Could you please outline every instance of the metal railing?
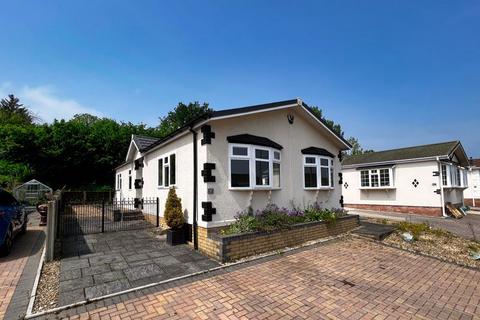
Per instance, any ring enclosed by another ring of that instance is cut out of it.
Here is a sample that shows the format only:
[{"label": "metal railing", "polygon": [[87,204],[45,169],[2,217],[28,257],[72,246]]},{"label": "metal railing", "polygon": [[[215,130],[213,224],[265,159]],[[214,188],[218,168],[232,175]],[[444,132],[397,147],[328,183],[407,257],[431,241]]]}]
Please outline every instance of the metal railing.
[{"label": "metal railing", "polygon": [[159,226],[159,198],[127,199],[108,201],[66,201],[62,198],[59,210],[58,229],[58,237],[64,237],[107,232],[149,228]]}]

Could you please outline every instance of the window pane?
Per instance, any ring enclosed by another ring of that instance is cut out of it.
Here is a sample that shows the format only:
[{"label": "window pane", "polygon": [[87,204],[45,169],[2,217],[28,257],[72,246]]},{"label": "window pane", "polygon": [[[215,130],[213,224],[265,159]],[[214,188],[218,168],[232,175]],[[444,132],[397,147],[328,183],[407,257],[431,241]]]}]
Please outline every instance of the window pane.
[{"label": "window pane", "polygon": [[316,162],[316,158],[314,157],[306,157],[305,159],[305,163],[311,164],[315,164]]},{"label": "window pane", "polygon": [[132,189],[132,177],[133,176],[129,175],[129,189]]},{"label": "window pane", "polygon": [[334,187],[334,171],[332,166],[330,169],[330,186],[333,187]]},{"label": "window pane", "polygon": [[380,172],[380,185],[383,186],[390,186],[390,182],[389,171],[388,169],[381,169]]},{"label": "window pane", "polygon": [[[374,187],[378,187],[379,185],[379,179],[378,174],[372,174],[372,175],[371,176],[371,186]],[[373,171],[377,172],[375,171],[377,170],[373,170],[372,169],[372,173],[374,172]]]},{"label": "window pane", "polygon": [[304,171],[305,187],[308,188],[313,188],[317,187],[317,178],[316,167],[304,167]]},{"label": "window pane", "polygon": [[259,159],[269,159],[269,152],[270,151],[266,150],[255,149],[255,157]]},{"label": "window pane", "polygon": [[163,184],[163,159],[159,159],[158,162],[158,186],[162,186]]},{"label": "window pane", "polygon": [[328,186],[330,185],[329,180],[329,174],[330,176],[329,169],[327,168],[323,168],[322,166],[321,171],[321,186]]},{"label": "window pane", "polygon": [[256,185],[259,186],[268,186],[269,184],[269,162],[263,161],[256,161]]},{"label": "window pane", "polygon": [[176,183],[176,169],[175,171],[176,165],[176,156],[177,155],[174,154],[170,155],[170,184],[173,185]]},{"label": "window pane", "polygon": [[273,163],[273,187],[278,188],[280,187],[280,163]]},{"label": "window pane", "polygon": [[365,171],[361,171],[361,186],[364,187],[368,187],[370,186],[369,179],[369,174],[368,170],[363,170]]},{"label": "window pane", "polygon": [[274,151],[274,159],[276,160],[280,160],[280,152],[276,151]]},{"label": "window pane", "polygon": [[164,163],[167,164],[168,164],[168,157],[165,157],[164,159]]},{"label": "window pane", "polygon": [[231,160],[231,186],[234,187],[248,187],[250,186],[249,181],[250,181],[249,172],[249,161],[247,160]]},{"label": "window pane", "polygon": [[164,186],[169,186],[169,167],[167,166],[165,167],[164,168]]},{"label": "window pane", "polygon": [[446,165],[442,165],[441,167],[442,173],[442,185],[445,186],[447,185],[447,172]]},{"label": "window pane", "polygon": [[248,148],[246,147],[233,147],[232,150],[232,154],[235,155],[248,156]]},{"label": "window pane", "polygon": [[329,163],[328,159],[321,158],[320,161],[321,166],[328,166],[329,164]]}]

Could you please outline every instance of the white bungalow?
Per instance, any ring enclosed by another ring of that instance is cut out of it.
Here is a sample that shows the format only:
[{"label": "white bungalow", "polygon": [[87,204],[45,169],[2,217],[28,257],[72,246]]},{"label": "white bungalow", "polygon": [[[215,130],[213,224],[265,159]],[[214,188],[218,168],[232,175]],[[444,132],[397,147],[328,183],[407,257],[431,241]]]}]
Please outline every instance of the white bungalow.
[{"label": "white bungalow", "polygon": [[264,208],[270,202],[282,207],[304,207],[315,204],[329,208],[341,207],[341,187],[338,179],[341,168],[341,151],[350,149],[349,143],[330,129],[323,121],[315,116],[307,105],[299,99],[291,100],[214,112],[196,120],[163,139],[133,136],[127,153],[126,162],[116,168],[116,199],[130,198],[159,197],[162,214],[169,187],[174,187],[182,201],[188,224],[193,225],[194,239],[203,235],[202,229],[211,229],[231,224],[237,212],[250,209],[255,210]]},{"label": "white bungalow", "polygon": [[390,212],[409,213],[434,216],[446,216],[448,212],[444,206],[449,203],[457,207],[464,205],[463,190],[468,187],[467,174],[468,159],[460,141],[448,142],[375,152],[349,157],[342,162],[343,186],[343,192],[345,207],[351,208]]}]

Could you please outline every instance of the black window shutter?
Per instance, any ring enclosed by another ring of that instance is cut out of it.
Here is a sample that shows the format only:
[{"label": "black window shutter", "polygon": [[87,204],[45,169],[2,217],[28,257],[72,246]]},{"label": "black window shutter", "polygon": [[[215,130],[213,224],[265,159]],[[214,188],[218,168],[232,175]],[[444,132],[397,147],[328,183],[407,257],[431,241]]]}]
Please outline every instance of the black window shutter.
[{"label": "black window shutter", "polygon": [[163,185],[163,159],[159,159],[158,162],[158,185],[161,186]]},{"label": "black window shutter", "polygon": [[176,168],[176,156],[175,154],[171,154],[170,157],[170,184],[174,185],[175,183],[176,185],[176,174],[175,176]]}]

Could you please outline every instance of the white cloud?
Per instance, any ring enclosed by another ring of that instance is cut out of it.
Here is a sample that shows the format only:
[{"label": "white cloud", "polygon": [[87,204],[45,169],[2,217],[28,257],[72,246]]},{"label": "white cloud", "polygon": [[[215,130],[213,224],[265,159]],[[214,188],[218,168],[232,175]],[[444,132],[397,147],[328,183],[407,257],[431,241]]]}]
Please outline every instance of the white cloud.
[{"label": "white cloud", "polygon": [[20,99],[20,102],[30,109],[38,117],[41,122],[51,122],[55,119],[70,119],[76,114],[87,113],[99,116],[102,116],[102,113],[92,108],[83,105],[75,100],[63,98],[58,96],[55,90],[52,86],[39,86],[35,87],[25,86],[19,89],[12,86],[12,84],[8,82],[4,82],[0,87],[0,96],[3,98],[12,93]]}]

